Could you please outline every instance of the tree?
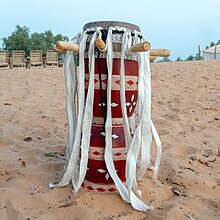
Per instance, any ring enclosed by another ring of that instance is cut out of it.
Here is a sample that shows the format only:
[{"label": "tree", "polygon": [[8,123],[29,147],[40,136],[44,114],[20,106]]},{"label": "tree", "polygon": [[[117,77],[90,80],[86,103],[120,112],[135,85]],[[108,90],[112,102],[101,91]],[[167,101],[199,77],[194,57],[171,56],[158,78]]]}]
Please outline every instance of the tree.
[{"label": "tree", "polygon": [[68,41],[69,40],[67,36],[62,36],[61,34],[57,34],[59,35],[54,36],[54,43],[56,43],[58,41]]},{"label": "tree", "polygon": [[36,32],[30,35],[30,31],[28,27],[24,26],[25,27],[20,27],[18,24],[15,31],[8,37],[3,39],[3,47],[5,50],[9,50],[10,56],[13,49],[14,50],[25,50],[26,56],[26,57],[29,56],[29,51],[32,50],[42,50],[43,52],[44,57],[46,53],[46,50],[52,50],[55,43],[60,40],[64,41],[68,41],[68,37],[67,36],[63,36],[60,34],[54,36],[51,30],[48,30],[43,33],[36,33]]},{"label": "tree", "polygon": [[182,57],[177,57],[176,61],[184,61],[180,58]]},{"label": "tree", "polygon": [[187,59],[185,60],[189,61],[193,61],[194,60],[194,56],[193,55],[189,55]]},{"label": "tree", "polygon": [[204,58],[201,54],[199,57],[199,53],[196,53],[196,56],[193,58],[196,60],[203,60]]},{"label": "tree", "polygon": [[36,33],[31,34],[30,40],[31,44],[31,49],[34,50],[42,50],[44,56],[46,54],[46,50],[51,50],[53,47],[54,42],[54,38],[53,34],[51,30],[49,30],[42,33]]},{"label": "tree", "polygon": [[10,55],[12,50],[24,50],[26,54],[27,54],[30,48],[30,39],[29,35],[30,31],[28,27],[24,26],[25,27],[19,27],[21,26],[17,25],[15,30],[16,31],[12,32],[11,36],[2,39],[3,41],[3,47],[5,50],[9,50],[10,53]]},{"label": "tree", "polygon": [[173,62],[167,57],[162,58],[164,59],[157,61],[160,62]]},{"label": "tree", "polygon": [[30,48],[33,50],[42,50],[43,48],[44,39],[44,35],[41,33],[42,34],[38,33],[34,32],[36,33],[31,34],[31,41],[30,41],[31,43]]},{"label": "tree", "polygon": [[210,47],[215,46],[215,44],[216,43],[212,42],[210,43]]}]

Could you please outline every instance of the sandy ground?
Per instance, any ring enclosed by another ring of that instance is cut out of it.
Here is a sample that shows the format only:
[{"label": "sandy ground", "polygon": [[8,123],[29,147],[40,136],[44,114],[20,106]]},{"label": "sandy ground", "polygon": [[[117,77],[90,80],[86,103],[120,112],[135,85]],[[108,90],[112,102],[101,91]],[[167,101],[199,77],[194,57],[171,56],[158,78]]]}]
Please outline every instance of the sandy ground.
[{"label": "sandy ground", "polygon": [[130,205],[124,203],[117,193],[113,194],[105,194],[88,191],[83,188],[76,194],[72,193],[71,184],[64,188],[48,189],[48,183],[59,181],[63,174],[63,166],[65,162],[62,158],[56,156],[56,152],[64,153],[67,139],[67,124],[65,108],[65,93],[63,73],[63,68],[51,68],[0,70],[0,133],[1,137],[0,150],[0,220],[33,219],[51,220],[76,219],[107,220],[148,219],[152,220],[159,219],[179,220],[184,219],[195,220],[199,219],[206,220],[220,219],[220,96],[220,61],[199,61],[193,62],[159,63],[152,64],[153,111],[152,116],[161,138],[163,145],[163,154],[158,179],[152,179],[150,174],[145,176],[143,181],[138,184],[143,193],[142,198],[146,203],[154,206],[154,210],[150,212],[138,212],[132,209]]}]

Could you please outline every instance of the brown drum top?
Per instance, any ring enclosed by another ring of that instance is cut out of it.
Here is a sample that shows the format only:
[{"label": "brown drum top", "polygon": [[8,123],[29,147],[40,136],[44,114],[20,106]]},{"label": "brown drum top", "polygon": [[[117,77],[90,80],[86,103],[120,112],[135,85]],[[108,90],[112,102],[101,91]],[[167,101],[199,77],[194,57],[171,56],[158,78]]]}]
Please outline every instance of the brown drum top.
[{"label": "brown drum top", "polygon": [[136,25],[129,23],[125,22],[113,21],[98,21],[94,22],[90,22],[84,25],[83,30],[85,30],[89,28],[96,27],[102,27],[103,29],[107,29],[111,26],[116,26],[123,27],[130,30],[131,32],[135,32],[133,31],[135,30],[140,32],[140,28]]}]

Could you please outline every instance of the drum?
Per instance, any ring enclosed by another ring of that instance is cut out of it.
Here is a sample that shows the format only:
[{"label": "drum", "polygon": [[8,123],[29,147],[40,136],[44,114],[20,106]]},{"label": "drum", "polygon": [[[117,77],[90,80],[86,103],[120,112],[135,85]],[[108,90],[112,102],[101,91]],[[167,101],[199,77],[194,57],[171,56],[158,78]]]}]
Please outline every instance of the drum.
[{"label": "drum", "polygon": [[[112,179],[108,172],[104,158],[105,144],[105,126],[107,98],[107,91],[106,91],[108,79],[108,75],[106,59],[106,54],[96,50],[95,55],[95,76],[94,80],[95,88],[94,93],[93,116],[91,135],[89,151],[88,168],[85,180],[83,186],[90,190],[96,190],[100,192],[115,192],[116,188]],[[126,180],[125,175],[126,159],[127,155],[126,151],[124,129],[122,111],[120,97],[120,70],[121,54],[122,32],[115,30],[112,34],[113,53],[112,84],[111,93],[112,101],[111,99],[112,121],[112,143],[113,157],[115,168],[119,177],[123,182]],[[138,97],[137,93],[138,89],[138,69],[137,56],[134,54],[126,54],[124,61],[125,69],[125,88],[127,115],[130,119],[134,113]],[[109,27],[116,26],[128,28],[132,31],[139,31],[139,29],[136,25],[120,22],[94,22],[84,25],[84,31],[90,28],[102,27],[102,37],[105,42],[107,33]],[[87,90],[87,84],[89,80],[89,73],[87,51],[85,52],[85,87]],[[87,42],[89,44],[93,32],[90,32]]]},{"label": "drum", "polygon": [[[65,81],[67,96],[68,140],[66,152],[67,165],[62,180],[57,184],[50,184],[50,187],[65,186],[71,181],[75,192],[82,186],[89,190],[110,193],[118,191],[125,202],[130,203],[136,210],[143,211],[151,209],[151,207],[142,202],[136,194],[140,192],[137,188],[137,180],[141,178],[146,172],[147,168],[152,167],[154,176],[157,175],[160,162],[162,147],[156,130],[151,120],[151,78],[149,65],[150,55],[149,51],[140,49],[146,42],[138,26],[123,22],[113,22],[92,22],[85,25],[82,32],[77,35],[69,42],[65,44],[66,55],[64,65]],[[156,142],[157,150],[157,154],[154,162],[154,166],[151,165],[151,132]],[[104,49],[100,49],[96,44],[97,40],[106,45]],[[138,105],[138,116],[134,118],[134,113]]]}]

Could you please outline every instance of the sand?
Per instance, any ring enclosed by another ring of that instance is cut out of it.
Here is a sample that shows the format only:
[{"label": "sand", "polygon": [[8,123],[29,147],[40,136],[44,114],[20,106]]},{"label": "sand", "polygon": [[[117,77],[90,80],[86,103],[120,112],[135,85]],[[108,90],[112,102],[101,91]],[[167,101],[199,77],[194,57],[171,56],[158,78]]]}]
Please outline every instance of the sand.
[{"label": "sand", "polygon": [[131,206],[123,202],[118,194],[106,194],[88,191],[82,187],[78,193],[74,194],[70,184],[63,188],[49,189],[47,184],[61,180],[63,173],[63,166],[66,162],[61,158],[65,151],[67,136],[67,123],[65,107],[65,91],[63,73],[63,68],[41,68],[31,69],[19,68],[11,70],[0,70],[0,106],[1,110],[0,129],[1,140],[0,147],[0,220],[33,219],[51,220],[76,219],[124,220],[147,219],[170,219],[208,220],[220,219],[220,96],[220,61],[198,61],[192,62],[155,63],[151,65],[152,73],[153,105],[152,117],[160,135],[163,146],[163,154],[158,179],[153,179],[151,174],[147,174],[139,184],[142,194],[143,201],[154,206],[154,210],[149,212],[140,212],[133,210]]}]

